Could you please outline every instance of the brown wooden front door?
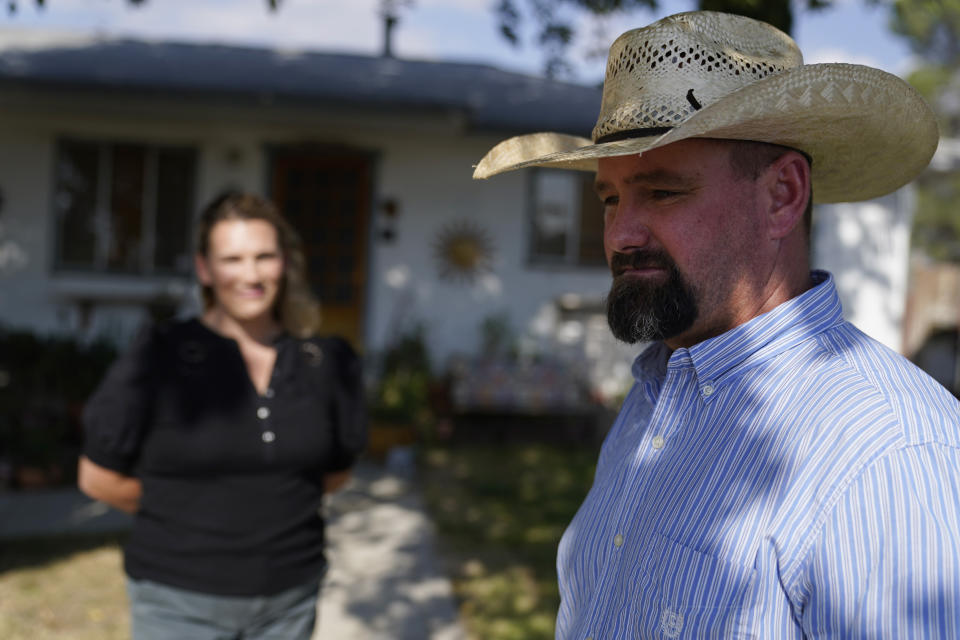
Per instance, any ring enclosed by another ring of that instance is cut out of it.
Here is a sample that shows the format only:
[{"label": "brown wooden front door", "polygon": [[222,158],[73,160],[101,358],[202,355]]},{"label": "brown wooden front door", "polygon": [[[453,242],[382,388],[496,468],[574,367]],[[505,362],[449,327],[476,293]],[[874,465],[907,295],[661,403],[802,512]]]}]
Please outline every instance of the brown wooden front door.
[{"label": "brown wooden front door", "polygon": [[345,336],[356,348],[362,348],[371,184],[371,159],[369,155],[355,152],[293,149],[277,149],[273,155],[271,186],[273,200],[297,230],[303,241],[310,283],[322,306],[323,322],[322,333]]}]

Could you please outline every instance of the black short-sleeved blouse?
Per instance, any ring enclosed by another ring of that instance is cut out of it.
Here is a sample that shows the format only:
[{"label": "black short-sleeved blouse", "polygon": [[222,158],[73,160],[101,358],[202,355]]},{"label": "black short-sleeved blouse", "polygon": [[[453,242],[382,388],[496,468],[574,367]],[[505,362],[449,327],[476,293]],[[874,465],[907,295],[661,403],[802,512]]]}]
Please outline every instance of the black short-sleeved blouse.
[{"label": "black short-sleeved blouse", "polygon": [[322,505],[324,473],[348,468],[365,445],[366,436],[360,363],[350,346],[340,338],[298,339],[285,335],[276,341],[277,358],[269,388],[262,397],[253,386],[236,342],[214,332],[195,319],[146,329],[114,364],[84,409],[85,454],[93,463],[142,479],[143,495],[125,551],[125,569],[131,577],[218,595],[269,595],[318,579],[324,569]]}]

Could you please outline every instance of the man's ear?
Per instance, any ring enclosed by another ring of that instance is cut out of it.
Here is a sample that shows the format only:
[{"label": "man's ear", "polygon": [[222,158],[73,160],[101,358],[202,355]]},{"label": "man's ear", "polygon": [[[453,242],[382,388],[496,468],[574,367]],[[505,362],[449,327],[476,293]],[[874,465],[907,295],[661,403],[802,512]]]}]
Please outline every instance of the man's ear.
[{"label": "man's ear", "polygon": [[771,239],[780,239],[786,237],[796,228],[802,225],[810,194],[810,167],[805,157],[797,151],[789,151],[772,163],[765,173],[769,190],[768,226]]},{"label": "man's ear", "polygon": [[207,263],[206,259],[201,253],[196,253],[194,256],[194,266],[198,281],[204,286],[212,286],[212,278]]}]

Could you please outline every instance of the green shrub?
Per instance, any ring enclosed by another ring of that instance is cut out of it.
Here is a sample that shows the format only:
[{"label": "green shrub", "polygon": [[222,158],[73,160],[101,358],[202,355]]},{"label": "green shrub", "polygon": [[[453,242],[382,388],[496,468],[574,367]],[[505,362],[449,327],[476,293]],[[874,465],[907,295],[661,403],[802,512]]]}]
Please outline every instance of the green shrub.
[{"label": "green shrub", "polygon": [[117,354],[116,348],[104,339],[85,344],[71,337],[37,335],[29,331],[0,328],[0,451],[6,451],[9,463],[16,465],[46,465],[75,457],[81,439],[80,416],[84,402],[94,389]]},{"label": "green shrub", "polygon": [[429,395],[432,378],[429,354],[424,337],[424,329],[422,325],[418,325],[402,335],[383,353],[378,380],[371,401],[371,414],[376,419],[420,426],[429,420]]}]

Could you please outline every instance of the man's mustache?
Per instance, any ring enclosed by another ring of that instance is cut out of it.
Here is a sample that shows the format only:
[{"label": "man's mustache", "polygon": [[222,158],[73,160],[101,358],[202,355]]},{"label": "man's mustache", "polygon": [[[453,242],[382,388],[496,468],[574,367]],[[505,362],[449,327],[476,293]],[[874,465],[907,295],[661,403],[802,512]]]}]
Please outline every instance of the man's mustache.
[{"label": "man's mustache", "polygon": [[675,267],[675,263],[666,252],[659,250],[650,250],[642,249],[628,253],[613,252],[610,261],[610,268],[614,277],[621,275],[628,268],[633,269],[656,268],[669,270]]}]

